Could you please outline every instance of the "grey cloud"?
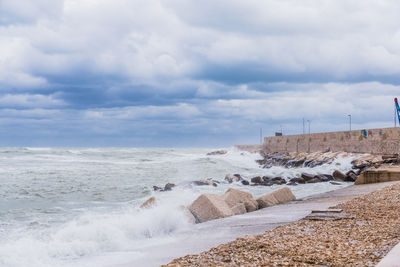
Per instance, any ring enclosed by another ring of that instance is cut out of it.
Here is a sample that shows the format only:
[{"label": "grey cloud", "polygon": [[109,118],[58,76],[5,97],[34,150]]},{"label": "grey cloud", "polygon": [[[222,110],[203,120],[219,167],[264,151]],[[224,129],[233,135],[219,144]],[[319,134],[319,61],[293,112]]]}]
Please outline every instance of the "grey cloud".
[{"label": "grey cloud", "polygon": [[45,18],[52,19],[56,19],[62,14],[63,4],[64,0],[17,0],[19,1],[11,0],[2,0],[0,3],[0,24],[6,25],[19,24],[27,24],[34,23],[41,19]]},{"label": "grey cloud", "polygon": [[312,120],[313,128],[322,130],[345,128],[347,114],[353,114],[356,127],[390,125],[392,118],[392,98],[399,92],[400,56],[399,3],[395,1],[318,1],[266,0],[232,1],[120,0],[111,1],[67,0],[63,1],[47,0],[24,1],[2,0],[1,5],[0,38],[0,107],[5,112],[1,118],[4,126],[24,140],[24,129],[31,128],[33,142],[40,143],[57,136],[68,144],[86,144],[88,140],[99,143],[129,141],[133,144],[149,144],[155,140],[162,140],[166,143],[182,143],[197,139],[199,143],[209,140],[223,140],[232,143],[254,135],[254,129],[268,126],[267,133],[271,134],[282,124],[288,133],[298,133],[300,120],[304,117]]}]

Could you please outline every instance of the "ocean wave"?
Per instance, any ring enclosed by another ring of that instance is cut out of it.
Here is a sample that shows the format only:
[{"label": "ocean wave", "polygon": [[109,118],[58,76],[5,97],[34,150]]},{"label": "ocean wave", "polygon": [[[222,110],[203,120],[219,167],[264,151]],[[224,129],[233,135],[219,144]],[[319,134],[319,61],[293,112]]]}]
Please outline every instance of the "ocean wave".
[{"label": "ocean wave", "polygon": [[125,207],[117,212],[97,213],[89,211],[75,219],[53,228],[30,231],[20,229],[3,237],[0,243],[0,265],[9,267],[40,266],[68,266],[72,265],[79,266],[81,262],[86,266],[95,266],[84,260],[89,257],[95,257],[103,254],[121,251],[132,252],[146,245],[153,245],[158,242],[171,238],[172,233],[186,229],[191,226],[181,208],[167,203],[151,209],[140,209],[133,207]]}]

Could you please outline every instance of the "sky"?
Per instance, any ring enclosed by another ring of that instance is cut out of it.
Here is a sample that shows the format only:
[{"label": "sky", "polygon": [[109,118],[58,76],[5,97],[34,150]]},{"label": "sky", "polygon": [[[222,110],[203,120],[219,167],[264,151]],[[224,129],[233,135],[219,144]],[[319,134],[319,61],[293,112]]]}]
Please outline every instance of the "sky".
[{"label": "sky", "polygon": [[394,109],[393,98],[400,95],[400,2],[396,0],[363,1],[327,0],[201,0],[0,0],[0,146],[147,147],[223,147],[260,142],[260,128],[266,137],[282,130],[285,135],[303,133],[303,117],[312,132],[349,130],[349,115],[351,115],[353,129],[392,127],[394,123]]}]

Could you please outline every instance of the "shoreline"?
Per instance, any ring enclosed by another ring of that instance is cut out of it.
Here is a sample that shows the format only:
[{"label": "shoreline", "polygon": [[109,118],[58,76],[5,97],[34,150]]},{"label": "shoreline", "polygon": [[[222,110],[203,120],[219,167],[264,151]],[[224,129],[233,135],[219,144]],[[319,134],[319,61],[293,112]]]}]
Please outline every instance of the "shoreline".
[{"label": "shoreline", "polygon": [[128,263],[113,266],[127,267],[128,266],[158,266],[166,264],[176,258],[182,257],[189,254],[194,254],[203,252],[224,243],[230,242],[248,235],[258,235],[262,234],[267,230],[272,230],[280,226],[294,223],[308,215],[312,210],[319,209],[324,209],[342,203],[360,195],[366,194],[398,182],[390,182],[386,183],[359,185],[358,186],[352,185],[345,188],[335,190],[307,197],[285,204],[270,207],[253,212],[226,218],[211,221],[195,225],[191,229],[178,235],[175,240],[166,244],[160,244],[156,246],[144,248],[140,252],[143,256]]},{"label": "shoreline", "polygon": [[[222,244],[200,254],[177,258],[165,266],[200,266],[211,265],[215,266],[232,265],[271,265],[278,264],[301,265],[318,264],[332,266],[355,265],[360,264],[370,266],[377,264],[389,251],[396,244],[400,241],[400,233],[397,229],[400,225],[399,216],[399,205],[393,207],[392,203],[399,204],[400,182],[387,182],[374,184],[355,185],[295,201],[291,203],[264,209],[263,211],[272,212],[272,210],[281,208],[280,214],[282,215],[282,209],[288,208],[294,212],[299,212],[301,205],[305,205],[304,216],[293,221],[277,225],[271,229],[265,228],[266,233],[241,237],[231,242]],[[335,206],[356,217],[352,218],[328,221],[312,221],[303,219],[314,209],[324,209]],[[390,214],[396,221],[390,220]],[[394,224],[397,228],[389,229]]]}]

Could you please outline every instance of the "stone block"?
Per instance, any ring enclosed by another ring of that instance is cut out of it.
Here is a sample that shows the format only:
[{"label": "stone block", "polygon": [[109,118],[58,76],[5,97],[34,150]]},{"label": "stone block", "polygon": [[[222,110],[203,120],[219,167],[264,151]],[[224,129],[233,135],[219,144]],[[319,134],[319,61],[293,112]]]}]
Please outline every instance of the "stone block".
[{"label": "stone block", "polygon": [[196,223],[196,219],[193,214],[192,214],[188,208],[182,205],[181,204],[180,208],[182,211],[186,219],[189,223],[194,224]]},{"label": "stone block", "polygon": [[243,203],[239,203],[237,204],[231,208],[231,209],[234,214],[234,215],[238,215],[243,214],[247,212],[246,209],[245,204]]},{"label": "stone block", "polygon": [[296,200],[296,198],[292,192],[288,187],[284,187],[271,193],[279,203],[280,204],[281,204]]},{"label": "stone block", "polygon": [[355,182],[356,185],[362,184],[375,183],[393,181],[400,181],[400,167],[396,166],[392,166],[394,167],[384,167],[376,169],[369,169],[364,171],[360,174]]},{"label": "stone block", "polygon": [[226,191],[226,192],[223,197],[225,201],[228,205],[231,208],[240,203],[244,203],[247,212],[251,212],[257,210],[258,208],[258,204],[257,202],[250,193],[243,191],[231,188]]},{"label": "stone block", "polygon": [[197,222],[203,222],[220,218],[228,217],[234,215],[233,211],[231,209],[225,201],[223,197],[215,194],[203,194],[198,197],[188,208],[195,217]]},{"label": "stone block", "polygon": [[340,171],[339,170],[335,170],[332,175],[334,178],[334,179],[342,181],[345,181],[346,179],[346,175]]},{"label": "stone block", "polygon": [[259,209],[260,209],[272,206],[279,204],[279,202],[272,193],[270,193],[265,195],[264,195],[260,197],[256,200],[258,204]]},{"label": "stone block", "polygon": [[140,208],[145,209],[154,207],[157,203],[157,199],[155,197],[151,197],[143,203],[140,207]]}]

